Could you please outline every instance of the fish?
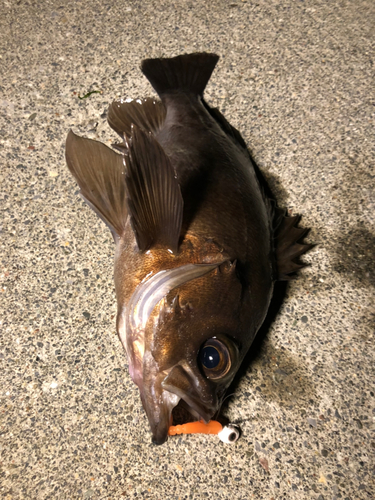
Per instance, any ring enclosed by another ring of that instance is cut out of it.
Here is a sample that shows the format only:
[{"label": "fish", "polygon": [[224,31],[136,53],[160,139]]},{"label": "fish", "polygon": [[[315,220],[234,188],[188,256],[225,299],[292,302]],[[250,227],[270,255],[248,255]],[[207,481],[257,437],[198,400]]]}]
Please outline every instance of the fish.
[{"label": "fish", "polygon": [[231,125],[217,108],[210,107],[202,95],[220,57],[215,54],[203,52],[143,60],[140,69],[160,98],[115,99],[108,108],[108,124],[122,139],[111,148],[97,141],[81,137],[70,131],[66,141],[66,163],[80,188],[80,195],[110,229],[115,243],[114,276],[117,305],[116,330],[127,354],[130,376],[139,389],[142,404],[148,419],[154,444],[163,444],[167,439],[173,409],[182,403],[195,418],[208,422],[219,412],[225,395],[267,314],[276,280],[290,280],[304,264],[298,258],[312,247],[302,241],[308,229],[299,227],[300,216],[290,216],[271,199],[262,185],[259,172],[240,133]]}]

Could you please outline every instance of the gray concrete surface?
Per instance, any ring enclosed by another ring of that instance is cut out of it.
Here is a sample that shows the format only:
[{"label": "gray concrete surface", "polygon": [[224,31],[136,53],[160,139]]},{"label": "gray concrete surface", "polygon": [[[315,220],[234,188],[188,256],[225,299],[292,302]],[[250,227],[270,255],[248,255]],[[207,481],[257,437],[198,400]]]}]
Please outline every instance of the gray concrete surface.
[{"label": "gray concrete surface", "polygon": [[[374,293],[374,2],[370,0],[298,1],[110,1],[7,1],[0,2],[0,93],[1,262],[0,407],[0,498],[5,499],[233,499],[279,499],[354,500],[374,497]],[[309,239],[319,244],[305,259],[312,264],[290,285],[282,308],[227,407],[226,415],[241,425],[243,436],[234,446],[223,445],[216,437],[186,436],[173,438],[160,448],[153,445],[136,388],[128,375],[126,357],[115,334],[115,299],[112,275],[113,246],[109,232],[77,196],[78,190],[64,163],[64,143],[68,129],[111,145],[115,137],[106,124],[106,108],[114,97],[147,97],[153,91],[139,70],[141,58],[172,55],[199,50],[214,51],[222,56],[205,95],[240,130],[278,196],[291,212],[303,214],[303,224],[312,228]],[[83,100],[77,98],[92,90],[102,91]]]}]

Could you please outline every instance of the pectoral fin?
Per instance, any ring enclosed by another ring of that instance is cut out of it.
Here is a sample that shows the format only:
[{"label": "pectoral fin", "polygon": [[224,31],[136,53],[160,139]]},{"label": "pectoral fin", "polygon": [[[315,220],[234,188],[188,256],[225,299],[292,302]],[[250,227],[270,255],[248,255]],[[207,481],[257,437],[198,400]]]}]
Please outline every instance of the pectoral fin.
[{"label": "pectoral fin", "polygon": [[96,141],[79,137],[70,130],[66,143],[66,159],[68,167],[75,178],[81,190],[81,195],[89,205],[108,226],[114,235],[122,236],[124,230],[127,216],[125,181],[125,166],[123,162],[123,157],[119,155],[106,146]]},{"label": "pectoral fin", "polygon": [[108,123],[122,138],[124,135],[131,136],[131,125],[133,124],[142,129],[148,132],[157,133],[163,125],[165,119],[166,111],[164,106],[161,102],[151,98],[146,98],[127,101],[121,100],[113,101],[109,107],[108,114]]},{"label": "pectoral fin", "polygon": [[131,131],[131,136],[125,139],[128,150],[128,154],[124,156],[126,164],[126,183],[128,198],[128,206],[131,218],[131,222],[136,238],[139,249],[144,251],[155,245],[162,245],[176,253],[181,229],[183,206],[183,201],[176,175],[168,157],[155,138],[134,125]]}]

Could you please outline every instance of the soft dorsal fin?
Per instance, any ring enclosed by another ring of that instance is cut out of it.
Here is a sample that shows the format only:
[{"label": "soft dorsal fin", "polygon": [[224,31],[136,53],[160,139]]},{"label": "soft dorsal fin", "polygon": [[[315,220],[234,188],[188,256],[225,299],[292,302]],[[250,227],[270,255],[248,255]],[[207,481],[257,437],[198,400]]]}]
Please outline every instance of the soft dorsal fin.
[{"label": "soft dorsal fin", "polygon": [[181,228],[183,208],[183,201],[179,185],[173,168],[168,157],[158,142],[152,135],[133,125],[130,137],[125,138],[128,154],[124,156],[126,164],[126,183],[128,198],[128,207],[139,250],[144,251],[155,245],[160,245],[175,252],[177,251]]},{"label": "soft dorsal fin", "polygon": [[111,103],[108,110],[108,122],[111,128],[113,129],[123,138],[124,134],[130,137],[131,133],[131,125],[133,124],[146,131],[155,134],[160,130],[164,122],[166,113],[164,105],[159,101],[152,98],[144,98],[146,99],[124,100],[116,100]]},{"label": "soft dorsal fin", "polygon": [[310,229],[297,227],[301,217],[299,216],[286,216],[286,210],[277,207],[275,211],[274,222],[275,245],[276,257],[277,275],[276,279],[282,281],[291,279],[293,274],[301,268],[307,264],[294,261],[303,254],[312,248],[315,244],[305,244],[301,242]]},{"label": "soft dorsal fin", "polygon": [[218,108],[213,108],[208,105],[204,99],[201,100],[206,109],[210,114],[216,121],[225,133],[233,139],[235,143],[236,143],[243,149],[247,152],[247,148],[246,144],[239,131],[232,126],[223,115]]},{"label": "soft dorsal fin", "polygon": [[209,80],[219,58],[216,54],[208,53],[194,53],[192,54],[184,54],[176,57],[170,58],[147,59],[142,61],[141,67],[142,71],[158,94],[161,96],[169,92],[178,91],[186,91],[202,96],[205,88]]},{"label": "soft dorsal fin", "polygon": [[103,144],[96,141],[79,137],[70,130],[66,143],[66,159],[68,167],[75,178],[80,188],[82,196],[89,205],[108,226],[114,237],[116,233],[120,237],[123,233],[127,217],[125,179],[125,168],[122,157]]}]

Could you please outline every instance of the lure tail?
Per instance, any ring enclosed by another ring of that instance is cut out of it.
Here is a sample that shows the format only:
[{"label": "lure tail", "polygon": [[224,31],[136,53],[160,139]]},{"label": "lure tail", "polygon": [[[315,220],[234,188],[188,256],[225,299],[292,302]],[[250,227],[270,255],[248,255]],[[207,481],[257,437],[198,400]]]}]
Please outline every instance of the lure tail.
[{"label": "lure tail", "polygon": [[156,91],[161,97],[170,92],[183,91],[202,96],[205,88],[209,80],[219,58],[216,54],[208,53],[195,53],[182,55],[172,58],[147,59],[142,62],[141,67],[142,71]]},{"label": "lure tail", "polygon": [[219,432],[223,430],[223,426],[217,421],[210,420],[207,424],[202,421],[197,421],[175,426],[170,426],[168,433],[169,435],[190,434],[198,433],[207,434],[219,434]]}]

